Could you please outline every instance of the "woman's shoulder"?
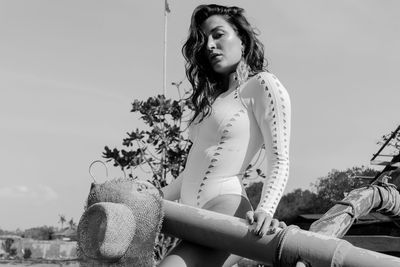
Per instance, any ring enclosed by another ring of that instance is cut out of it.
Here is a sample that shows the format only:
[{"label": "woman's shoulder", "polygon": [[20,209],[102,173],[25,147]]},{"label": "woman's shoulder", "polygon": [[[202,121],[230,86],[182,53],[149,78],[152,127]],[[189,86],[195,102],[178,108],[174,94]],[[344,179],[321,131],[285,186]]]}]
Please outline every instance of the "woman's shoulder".
[{"label": "woman's shoulder", "polygon": [[264,72],[260,72],[249,78],[248,82],[247,83],[245,87],[244,85],[242,92],[245,93],[256,93],[262,91],[266,86],[270,86],[271,84],[275,82],[279,82],[275,75],[267,71],[262,71]]},{"label": "woman's shoulder", "polygon": [[267,71],[263,71],[265,72],[260,72],[250,78],[247,83],[242,89],[240,93],[243,99],[248,99],[257,102],[262,99],[265,99],[266,95],[268,97],[275,94],[288,99],[290,98],[286,89],[280,82],[274,74]]},{"label": "woman's shoulder", "polygon": [[252,81],[256,82],[261,85],[266,84],[264,83],[269,82],[278,81],[278,78],[272,73],[267,71],[263,71],[256,74],[249,79],[249,81],[254,80]]}]

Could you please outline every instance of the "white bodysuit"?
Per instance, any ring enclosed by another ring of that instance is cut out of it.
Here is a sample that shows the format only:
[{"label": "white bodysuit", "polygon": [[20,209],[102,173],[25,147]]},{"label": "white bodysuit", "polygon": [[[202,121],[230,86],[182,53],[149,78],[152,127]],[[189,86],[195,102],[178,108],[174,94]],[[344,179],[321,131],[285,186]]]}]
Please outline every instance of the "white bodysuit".
[{"label": "white bodysuit", "polygon": [[186,165],[184,170],[174,183],[181,187],[180,193],[181,203],[202,208],[209,201],[218,196],[226,194],[237,194],[247,197],[242,182],[242,178],[247,166],[264,143],[267,161],[267,171],[260,202],[257,208],[266,211],[270,216],[274,214],[287,182],[289,173],[289,146],[291,109],[289,96],[286,90],[273,74],[267,72],[263,72],[251,77],[248,81],[238,88],[235,84],[227,91],[218,96],[212,105],[212,112],[200,122],[196,120],[189,128],[189,137],[193,143],[187,159]]}]

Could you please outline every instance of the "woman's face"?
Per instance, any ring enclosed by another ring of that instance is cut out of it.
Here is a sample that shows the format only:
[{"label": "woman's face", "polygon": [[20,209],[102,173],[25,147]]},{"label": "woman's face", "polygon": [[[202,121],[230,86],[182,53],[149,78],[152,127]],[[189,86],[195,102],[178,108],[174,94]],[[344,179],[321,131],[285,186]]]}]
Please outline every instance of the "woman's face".
[{"label": "woman's face", "polygon": [[206,19],[201,26],[202,31],[205,33],[207,42],[206,55],[212,67],[215,72],[224,75],[228,75],[236,70],[236,68],[242,56],[242,42],[236,32],[228,22],[221,15],[213,15]]}]

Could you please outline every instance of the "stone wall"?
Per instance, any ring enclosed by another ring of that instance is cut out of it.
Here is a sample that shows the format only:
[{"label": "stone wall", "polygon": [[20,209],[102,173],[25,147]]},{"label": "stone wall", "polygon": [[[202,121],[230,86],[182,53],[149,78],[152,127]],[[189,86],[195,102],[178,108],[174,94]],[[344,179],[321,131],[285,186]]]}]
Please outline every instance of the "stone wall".
[{"label": "stone wall", "polygon": [[[13,239],[14,241],[10,249],[15,249],[17,258],[34,259],[62,260],[70,260],[77,259],[77,242],[73,241],[51,240],[37,240],[21,238],[22,239]],[[1,244],[1,248],[5,245],[5,240],[0,240]]]}]

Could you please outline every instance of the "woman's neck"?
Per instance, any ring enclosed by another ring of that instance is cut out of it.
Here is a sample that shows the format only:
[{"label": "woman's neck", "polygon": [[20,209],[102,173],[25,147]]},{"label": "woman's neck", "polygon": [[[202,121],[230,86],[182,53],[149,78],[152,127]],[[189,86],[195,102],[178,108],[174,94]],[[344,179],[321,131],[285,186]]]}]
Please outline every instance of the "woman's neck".
[{"label": "woman's neck", "polygon": [[227,75],[222,78],[222,86],[223,91],[227,91],[233,87],[235,88],[239,85],[236,72],[233,72]]}]

